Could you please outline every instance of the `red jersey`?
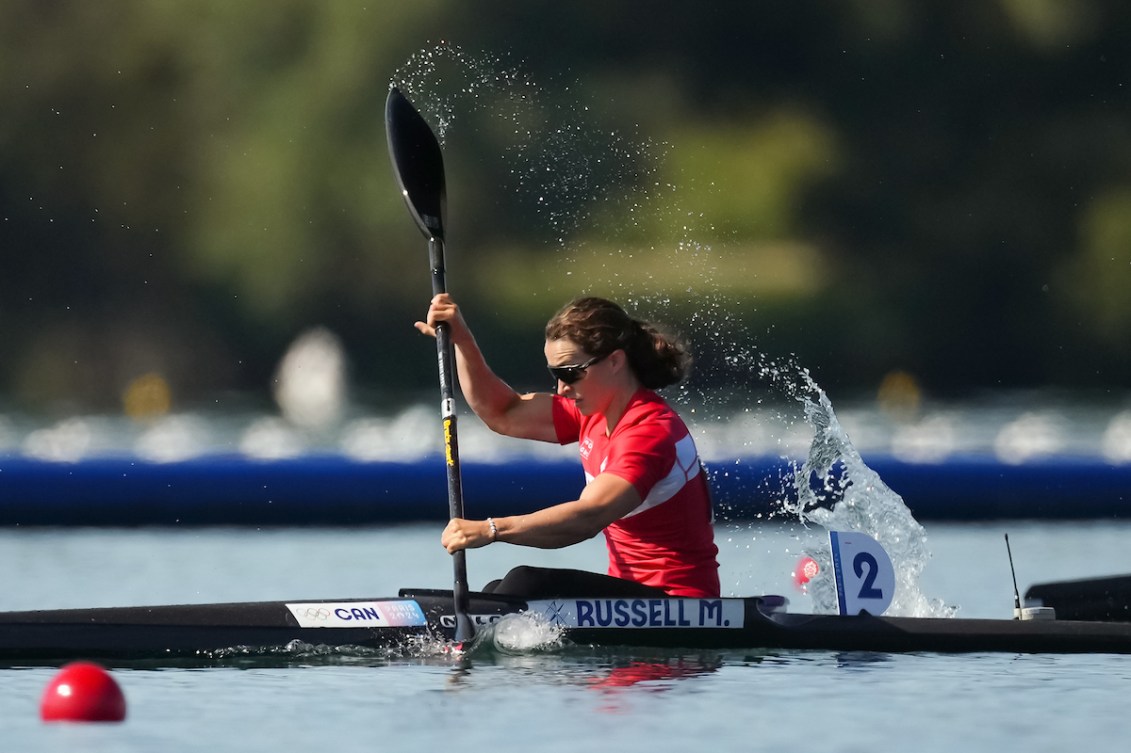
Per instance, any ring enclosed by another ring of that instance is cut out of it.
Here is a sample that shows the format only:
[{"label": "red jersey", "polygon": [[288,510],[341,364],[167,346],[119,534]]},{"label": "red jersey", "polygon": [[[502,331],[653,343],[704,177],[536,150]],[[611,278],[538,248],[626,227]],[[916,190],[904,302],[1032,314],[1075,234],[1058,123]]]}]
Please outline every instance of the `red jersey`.
[{"label": "red jersey", "polygon": [[622,417],[609,436],[604,415],[583,416],[569,399],[555,395],[552,415],[560,444],[578,442],[587,482],[602,473],[611,473],[633,484],[642,501],[639,506],[604,529],[609,555],[609,575],[661,588],[673,596],[716,597],[720,595],[716,544],[713,537],[713,514],[708,486],[692,437],[678,414],[658,394],[643,388],[632,397]]}]

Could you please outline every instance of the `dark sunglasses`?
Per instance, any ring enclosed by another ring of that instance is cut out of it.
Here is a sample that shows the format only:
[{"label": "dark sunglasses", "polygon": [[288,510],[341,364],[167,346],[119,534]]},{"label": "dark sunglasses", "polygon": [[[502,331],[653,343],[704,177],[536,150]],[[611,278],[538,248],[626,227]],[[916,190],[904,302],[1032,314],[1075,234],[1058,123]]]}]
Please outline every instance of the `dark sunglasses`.
[{"label": "dark sunglasses", "polygon": [[568,385],[574,384],[583,378],[588,368],[606,358],[609,354],[596,356],[581,364],[574,364],[559,366],[548,366],[547,369],[554,379]]}]

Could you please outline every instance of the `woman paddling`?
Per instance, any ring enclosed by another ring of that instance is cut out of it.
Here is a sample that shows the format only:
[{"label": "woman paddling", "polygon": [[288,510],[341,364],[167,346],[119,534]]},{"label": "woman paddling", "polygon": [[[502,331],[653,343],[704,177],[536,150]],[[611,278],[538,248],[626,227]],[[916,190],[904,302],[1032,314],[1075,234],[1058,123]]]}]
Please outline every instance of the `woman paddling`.
[{"label": "woman paddling", "polygon": [[617,304],[597,297],[580,298],[564,306],[546,325],[545,355],[557,392],[518,394],[491,370],[451,295],[441,294],[433,298],[425,321],[414,324],[420,332],[434,336],[437,323],[448,323],[462,392],[473,411],[495,432],[508,436],[566,444],[578,442],[587,483],[578,498],[524,515],[476,520],[452,519],[442,534],[442,545],[450,552],[481,547],[496,541],[541,548],[561,548],[605,532],[609,556],[608,576],[573,570],[518,567],[486,588],[494,593],[544,597],[678,596],[717,597],[720,591],[709,491],[693,440],[679,416],[654,390],[680,382],[687,374],[691,358],[681,341],[627,315]]}]

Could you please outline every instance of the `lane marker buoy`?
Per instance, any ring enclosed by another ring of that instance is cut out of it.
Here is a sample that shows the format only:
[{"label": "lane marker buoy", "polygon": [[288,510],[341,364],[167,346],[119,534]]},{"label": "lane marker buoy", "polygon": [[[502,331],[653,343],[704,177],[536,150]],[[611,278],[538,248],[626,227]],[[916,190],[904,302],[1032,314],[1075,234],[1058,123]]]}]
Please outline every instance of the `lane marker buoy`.
[{"label": "lane marker buoy", "polygon": [[90,662],[79,661],[66,665],[55,675],[46,688],[41,701],[40,710],[42,721],[120,722],[126,718],[126,703],[124,695],[116,680],[100,665]]},{"label": "lane marker buoy", "polygon": [[818,563],[810,556],[807,555],[800,558],[793,573],[794,584],[800,590],[804,591],[807,584],[820,573],[820,568]]}]

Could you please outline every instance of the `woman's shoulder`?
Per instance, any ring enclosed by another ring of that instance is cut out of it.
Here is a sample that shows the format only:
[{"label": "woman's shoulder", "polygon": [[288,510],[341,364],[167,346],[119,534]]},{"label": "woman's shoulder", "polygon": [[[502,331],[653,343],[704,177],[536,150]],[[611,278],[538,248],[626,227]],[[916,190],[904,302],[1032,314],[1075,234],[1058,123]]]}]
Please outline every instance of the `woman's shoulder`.
[{"label": "woman's shoulder", "polygon": [[638,409],[644,411],[660,411],[677,413],[667,400],[655,391],[644,387],[642,387],[634,393],[629,402],[629,410]]},{"label": "woman's shoulder", "polygon": [[651,390],[642,387],[631,399],[622,422],[634,425],[654,423],[676,424],[686,432],[686,428],[679,414],[662,396]]}]

